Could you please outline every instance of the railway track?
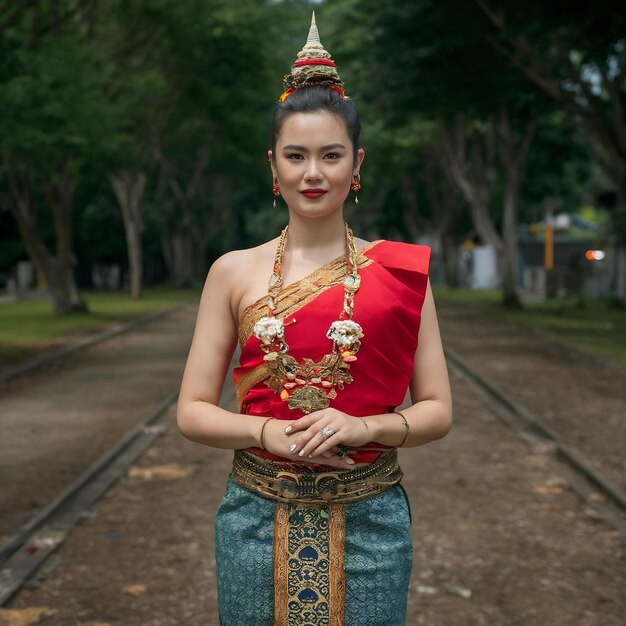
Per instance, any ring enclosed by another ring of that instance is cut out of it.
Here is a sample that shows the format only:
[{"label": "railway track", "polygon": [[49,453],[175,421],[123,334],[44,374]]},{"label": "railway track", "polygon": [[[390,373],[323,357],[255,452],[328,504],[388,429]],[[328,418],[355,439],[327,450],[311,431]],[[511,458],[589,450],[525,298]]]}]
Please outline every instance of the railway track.
[{"label": "railway track", "polygon": [[[60,494],[28,522],[13,531],[0,547],[0,606],[5,606],[70,534],[73,527],[90,515],[90,510],[111,486],[115,484],[164,431],[170,410],[178,396],[178,389],[171,391],[162,403]],[[626,495],[596,471],[537,417],[533,415],[467,365],[460,356],[450,349],[446,349],[448,364],[469,383],[482,402],[519,437],[532,446],[543,445],[557,471],[567,479],[572,488],[597,515],[601,519],[611,527],[620,531],[622,540],[626,541],[626,521],[623,514],[626,509]],[[234,406],[234,389],[229,385],[221,402],[222,406]]]},{"label": "railway track", "polygon": [[622,537],[626,539],[626,521],[623,514],[626,510],[626,494],[615,484],[592,467],[580,454],[565,443],[560,436],[537,416],[532,414],[524,407],[472,368],[453,350],[445,348],[447,363],[453,366],[469,383],[485,404],[491,408],[499,419],[509,427],[521,438],[532,446],[543,445],[544,449],[552,453],[552,461],[556,468],[569,482],[572,487],[587,504],[596,508],[605,520],[622,533]]},{"label": "railway track", "polygon": [[162,423],[178,396],[178,389],[170,392],[162,403],[85,471],[56,498],[47,505],[26,523],[13,531],[0,547],[0,606],[5,606],[23,585],[68,536],[72,528],[88,515],[89,510],[104,494],[114,484],[124,475],[130,466],[148,449],[164,430]]}]

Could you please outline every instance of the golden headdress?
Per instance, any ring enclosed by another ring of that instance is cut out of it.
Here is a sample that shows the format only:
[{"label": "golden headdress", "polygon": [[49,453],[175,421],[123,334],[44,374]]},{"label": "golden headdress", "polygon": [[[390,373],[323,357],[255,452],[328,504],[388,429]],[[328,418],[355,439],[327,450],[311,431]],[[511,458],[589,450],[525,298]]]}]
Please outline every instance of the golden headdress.
[{"label": "golden headdress", "polygon": [[278,100],[282,102],[298,88],[306,86],[325,86],[338,92],[342,97],[346,97],[342,88],[343,83],[338,74],[335,63],[331,58],[330,54],[324,48],[320,41],[319,33],[315,19],[315,12],[313,12],[311,24],[306,44],[301,51],[297,54],[297,58],[292,65],[290,74],[285,75],[283,81],[285,90]]}]

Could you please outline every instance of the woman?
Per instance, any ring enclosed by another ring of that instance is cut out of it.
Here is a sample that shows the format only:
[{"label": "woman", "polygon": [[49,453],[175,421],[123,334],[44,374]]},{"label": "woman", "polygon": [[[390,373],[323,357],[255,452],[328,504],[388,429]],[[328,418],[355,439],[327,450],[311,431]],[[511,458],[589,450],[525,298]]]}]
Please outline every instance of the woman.
[{"label": "woman", "polygon": [[[182,382],[178,406],[178,426],[184,437],[215,447],[234,449],[233,469],[216,516],[215,533],[219,614],[222,626],[288,624],[391,626],[405,625],[408,587],[412,564],[411,514],[395,449],[420,445],[445,436],[453,419],[450,389],[428,274],[430,250],[427,246],[355,238],[343,218],[343,205],[351,189],[358,193],[364,151],[359,146],[360,123],[353,102],[345,96],[334,62],[320,44],[314,15],[309,37],[285,81],[286,88],[274,112],[271,149],[268,154],[276,196],[281,195],[289,208],[289,223],[280,236],[255,248],[226,253],[211,266],[202,295],[195,331]],[[241,348],[240,364],[234,371],[239,413],[219,408],[218,400],[238,338]],[[414,404],[400,413],[394,410],[403,402],[408,387]]]}]

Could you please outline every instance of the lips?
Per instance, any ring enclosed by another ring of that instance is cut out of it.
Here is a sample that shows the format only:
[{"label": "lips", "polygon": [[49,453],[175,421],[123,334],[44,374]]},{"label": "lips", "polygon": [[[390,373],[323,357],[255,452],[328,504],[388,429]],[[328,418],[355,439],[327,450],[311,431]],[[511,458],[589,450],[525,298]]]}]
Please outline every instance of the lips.
[{"label": "lips", "polygon": [[320,189],[307,189],[301,192],[306,198],[311,199],[318,199],[322,197],[327,193],[326,190]]}]

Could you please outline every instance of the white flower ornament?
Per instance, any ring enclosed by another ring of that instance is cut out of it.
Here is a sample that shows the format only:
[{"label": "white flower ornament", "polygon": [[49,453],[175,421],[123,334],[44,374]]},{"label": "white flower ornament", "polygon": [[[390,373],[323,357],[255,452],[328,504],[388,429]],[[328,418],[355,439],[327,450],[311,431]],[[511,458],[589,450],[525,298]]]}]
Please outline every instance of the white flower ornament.
[{"label": "white flower ornament", "polygon": [[357,323],[351,320],[338,320],[333,322],[327,332],[327,337],[332,340],[340,346],[345,347],[349,347],[356,343],[356,341],[364,336],[363,334],[362,327]]},{"label": "white flower ornament", "polygon": [[268,317],[266,316],[257,321],[253,327],[253,334],[265,344],[270,344],[277,338],[282,340],[284,337],[284,324],[282,320],[274,317]]}]

